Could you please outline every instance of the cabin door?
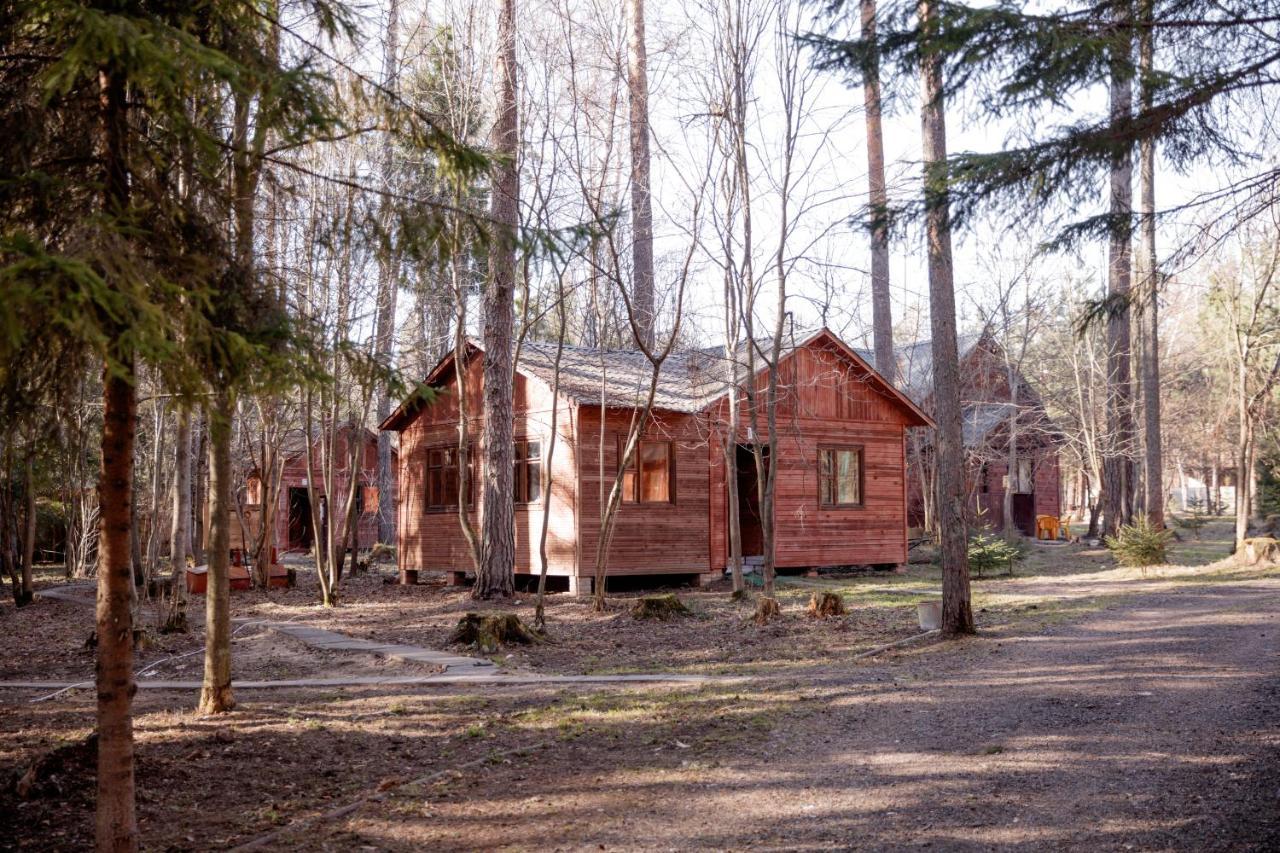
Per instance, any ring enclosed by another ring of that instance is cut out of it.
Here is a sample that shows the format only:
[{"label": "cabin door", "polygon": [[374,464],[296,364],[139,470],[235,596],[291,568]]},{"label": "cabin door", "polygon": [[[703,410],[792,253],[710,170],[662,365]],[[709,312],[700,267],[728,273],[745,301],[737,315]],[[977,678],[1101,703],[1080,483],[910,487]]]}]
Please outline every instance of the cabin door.
[{"label": "cabin door", "polygon": [[310,502],[307,489],[303,487],[292,487],[288,489],[289,501],[288,530],[288,548],[292,550],[296,549],[309,550],[313,544],[314,536]]},{"label": "cabin door", "polygon": [[[738,505],[743,557],[762,556],[764,548],[758,482],[754,454],[750,445],[738,445],[736,451],[736,461],[738,488]],[[767,448],[763,448],[766,473],[768,464]]]},{"label": "cabin door", "polygon": [[1012,512],[1014,526],[1025,535],[1031,537],[1035,537],[1035,502],[1033,493],[1014,493],[1012,497]]}]

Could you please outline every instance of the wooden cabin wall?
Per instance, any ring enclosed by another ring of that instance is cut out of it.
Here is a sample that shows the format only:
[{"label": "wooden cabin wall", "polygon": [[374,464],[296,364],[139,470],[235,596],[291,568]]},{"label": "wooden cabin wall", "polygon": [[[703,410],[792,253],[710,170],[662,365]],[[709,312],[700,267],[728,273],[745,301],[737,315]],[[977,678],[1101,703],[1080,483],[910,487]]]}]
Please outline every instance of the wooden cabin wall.
[{"label": "wooden cabin wall", "polygon": [[[283,466],[275,516],[276,541],[278,550],[283,553],[289,546],[289,488],[306,488],[309,475],[307,457],[299,452],[286,460]],[[335,493],[344,498],[350,482],[346,462],[348,451],[347,441],[350,433],[344,429],[335,438],[335,453],[342,464],[336,466],[334,481]],[[377,486],[377,447],[375,438],[366,434],[359,475],[362,485]],[[358,524],[359,547],[363,549],[371,548],[377,541],[378,531],[377,516],[370,510],[360,517]],[[317,498],[325,494],[320,444],[317,440],[311,447],[312,462],[316,476],[314,491]],[[395,512],[395,492],[387,498]],[[398,472],[393,467],[393,487]]]},{"label": "wooden cabin wall", "polygon": [[[630,575],[706,573],[710,570],[707,441],[700,417],[685,414],[658,412],[643,437],[672,441],[675,458],[675,501],[670,503],[622,504],[619,509],[607,561],[608,575]],[[578,427],[580,508],[579,523],[581,577],[592,577],[599,538],[602,490],[606,498],[616,476],[620,443],[628,435],[633,414],[630,410],[604,410],[603,480],[600,465],[601,409],[582,405]]]},{"label": "wooden cabin wall", "polygon": [[[1032,457],[1033,498],[1034,514],[1058,516],[1061,508],[1058,455],[1053,448],[1035,448],[1026,452]],[[976,516],[978,510],[984,510],[983,523],[996,530],[1002,530],[1004,522],[1003,502],[1006,488],[1005,479],[1008,473],[1008,464],[990,463],[986,466],[988,491],[984,493],[978,480],[981,475],[981,464],[973,463],[968,474],[974,481],[974,500],[972,508]]]},{"label": "wooden cabin wall", "polygon": [[[436,400],[423,408],[400,435],[399,556],[403,568],[431,571],[473,571],[472,558],[455,511],[426,510],[425,475],[428,448],[444,445],[457,446],[457,388],[451,372],[441,379],[442,392]],[[516,572],[536,574],[540,569],[538,547],[544,511],[552,512],[547,541],[549,575],[571,575],[575,564],[576,449],[574,440],[576,411],[563,399],[559,405],[556,446],[552,463],[550,494],[534,505],[517,505],[515,512]],[[517,374],[514,387],[515,439],[541,439],[543,457],[547,456],[552,404],[550,390],[541,383]],[[475,358],[466,369],[469,418],[473,452],[472,507],[470,518],[479,534],[480,520],[482,374],[480,358]]]},{"label": "wooden cabin wall", "polygon": [[[846,359],[820,344],[798,350],[784,365],[778,417],[778,451],[775,496],[775,562],[778,568],[906,562],[906,483],[904,439],[907,420],[897,404],[876,391]],[[864,447],[864,504],[860,507],[822,508],[819,503],[817,465],[820,446],[858,446]],[[711,563],[718,570],[728,563],[726,470],[722,434],[714,434],[709,451],[712,483],[710,507]],[[749,443],[749,413],[743,404],[738,442]],[[727,401],[714,413],[711,423],[727,423]],[[760,434],[767,440],[765,411],[759,413]]]}]

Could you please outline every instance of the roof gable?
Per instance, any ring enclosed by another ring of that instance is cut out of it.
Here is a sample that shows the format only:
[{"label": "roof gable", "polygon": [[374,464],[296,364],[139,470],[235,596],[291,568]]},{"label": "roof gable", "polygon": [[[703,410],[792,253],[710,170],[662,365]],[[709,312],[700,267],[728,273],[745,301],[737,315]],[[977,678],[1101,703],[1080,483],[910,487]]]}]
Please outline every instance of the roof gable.
[{"label": "roof gable", "polygon": [[[645,403],[652,375],[652,364],[639,350],[610,350],[564,345],[560,355],[559,378],[557,386],[555,364],[557,344],[527,340],[521,347],[516,370],[524,376],[538,381],[548,389],[556,386],[561,397],[581,405],[593,405],[608,408],[634,408]],[[732,372],[732,362],[719,347],[673,352],[662,364],[654,396],[654,409],[691,414],[704,411],[728,393]],[[781,361],[787,360],[800,348],[821,344],[839,353],[858,373],[860,378],[905,412],[909,425],[931,425],[932,421],[915,402],[884,379],[864,358],[828,329],[822,328],[799,340],[794,336],[782,346]],[[404,400],[379,427],[385,430],[400,430],[409,424],[425,402],[419,390]],[[453,366],[452,352],[441,359],[424,380],[423,386],[437,385]],[[751,361],[748,342],[739,343],[732,358],[745,368]],[[467,361],[483,351],[476,342],[467,342]],[[759,375],[767,366],[761,365],[755,372]]]}]

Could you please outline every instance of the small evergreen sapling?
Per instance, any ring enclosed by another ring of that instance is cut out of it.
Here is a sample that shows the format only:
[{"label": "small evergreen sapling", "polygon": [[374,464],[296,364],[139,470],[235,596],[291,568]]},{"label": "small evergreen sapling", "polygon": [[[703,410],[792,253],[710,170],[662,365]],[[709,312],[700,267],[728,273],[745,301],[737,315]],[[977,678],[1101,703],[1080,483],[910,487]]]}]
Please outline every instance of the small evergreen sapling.
[{"label": "small evergreen sapling", "polygon": [[1155,527],[1144,517],[1140,517],[1135,523],[1121,527],[1116,536],[1106,538],[1106,544],[1121,565],[1142,568],[1167,562],[1167,547],[1173,536],[1172,531]]},{"label": "small evergreen sapling", "polygon": [[1024,557],[1023,550],[1016,544],[990,531],[981,531],[970,537],[968,548],[969,565],[980,578],[988,571],[994,571],[1001,567],[1007,567],[1008,574],[1013,574],[1014,565]]}]

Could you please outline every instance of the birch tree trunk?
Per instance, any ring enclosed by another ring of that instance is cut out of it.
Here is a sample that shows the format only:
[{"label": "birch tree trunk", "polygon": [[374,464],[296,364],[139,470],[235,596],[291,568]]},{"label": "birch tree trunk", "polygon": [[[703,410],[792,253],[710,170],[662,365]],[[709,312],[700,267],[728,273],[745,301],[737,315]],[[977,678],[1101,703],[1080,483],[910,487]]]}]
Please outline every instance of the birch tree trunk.
[{"label": "birch tree trunk", "polygon": [[[876,370],[891,384],[895,383],[896,367],[893,339],[888,240],[887,206],[878,53],[872,52],[863,73],[870,212],[871,216],[871,276],[873,323],[873,339]],[[861,36],[869,44],[875,44],[877,0],[861,0]]]},{"label": "birch tree trunk", "polygon": [[653,223],[650,178],[650,131],[648,105],[647,56],[645,38],[645,0],[626,0],[629,30],[628,51],[628,92],[630,116],[631,196],[632,218],[633,304],[643,344],[651,349],[654,344],[655,306],[653,252]]},{"label": "birch tree trunk", "polygon": [[[394,339],[398,284],[397,279],[398,253],[394,244],[379,258],[375,355],[380,364],[389,364]],[[379,431],[377,439],[378,542],[393,543],[396,537],[393,496],[394,491],[391,437],[389,432]],[[398,0],[389,0],[388,17],[384,43],[383,72],[383,88],[394,94],[398,87]],[[384,189],[391,190],[391,174],[394,164],[391,132],[383,134],[382,161],[382,176]],[[390,414],[391,402],[386,383],[379,383],[375,407],[377,420],[380,424]],[[383,223],[389,221],[387,196],[382,197]]]},{"label": "birch tree trunk", "polygon": [[[1107,399],[1108,448],[1104,458],[1103,492],[1105,532],[1114,536],[1120,527],[1131,522],[1134,473],[1132,454],[1135,442],[1131,361],[1132,351],[1129,302],[1132,274],[1131,242],[1132,188],[1132,157],[1127,150],[1113,156],[1110,172],[1110,202],[1111,226],[1108,263],[1108,295],[1113,300],[1107,322]],[[1110,110],[1112,125],[1119,125],[1129,120],[1132,112],[1132,81],[1128,63],[1132,47],[1128,12],[1122,8],[1118,13],[1115,54],[1111,63]]]},{"label": "birch tree trunk", "polygon": [[[937,424],[936,467],[940,545],[943,579],[942,633],[949,635],[974,633],[975,627],[971,606],[964,508],[964,478],[965,452],[963,444],[958,353],[946,160],[945,109],[941,58],[931,46],[922,59],[922,125],[926,222],[934,383],[935,419]],[[936,28],[934,0],[922,0],[918,8],[922,27],[928,31]]]},{"label": "birch tree trunk", "polygon": [[515,0],[498,0],[497,52],[496,73],[498,97],[496,118],[491,133],[490,148],[499,159],[494,166],[491,213],[495,229],[490,245],[490,279],[484,295],[484,424],[481,562],[472,595],[479,599],[510,596],[514,590],[514,562],[512,349],[514,341],[514,293],[516,270],[516,246],[519,218],[518,127]]},{"label": "birch tree trunk", "polygon": [[184,406],[180,406],[176,414],[175,467],[174,478],[174,513],[171,526],[170,549],[171,584],[168,610],[161,630],[165,632],[186,632],[188,628],[186,615],[187,597],[185,572],[191,547],[190,519],[191,515],[191,461],[192,445],[191,412]]}]

